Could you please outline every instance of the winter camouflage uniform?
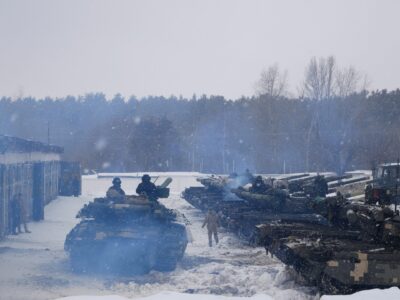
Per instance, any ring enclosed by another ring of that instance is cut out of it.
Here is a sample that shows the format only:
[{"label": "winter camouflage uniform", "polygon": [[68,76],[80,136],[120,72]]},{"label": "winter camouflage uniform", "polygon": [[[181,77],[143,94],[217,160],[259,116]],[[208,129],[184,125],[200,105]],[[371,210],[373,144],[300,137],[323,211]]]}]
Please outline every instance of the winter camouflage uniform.
[{"label": "winter camouflage uniform", "polygon": [[152,201],[156,201],[157,199],[156,192],[156,188],[155,184],[151,182],[151,179],[149,175],[146,174],[142,176],[142,181],[138,186],[136,190],[136,193],[139,195],[144,194]]},{"label": "winter camouflage uniform", "polygon": [[26,206],[21,193],[20,193],[16,195],[16,200],[19,204],[19,212],[20,212],[18,228],[18,232],[21,233],[21,224],[22,224],[26,233],[30,233],[27,226],[27,211]]},{"label": "winter camouflage uniform", "polygon": [[108,189],[106,194],[107,198],[110,198],[115,201],[123,201],[125,197],[125,193],[123,189],[121,187],[121,182],[120,178],[117,177],[113,179],[113,185]]}]

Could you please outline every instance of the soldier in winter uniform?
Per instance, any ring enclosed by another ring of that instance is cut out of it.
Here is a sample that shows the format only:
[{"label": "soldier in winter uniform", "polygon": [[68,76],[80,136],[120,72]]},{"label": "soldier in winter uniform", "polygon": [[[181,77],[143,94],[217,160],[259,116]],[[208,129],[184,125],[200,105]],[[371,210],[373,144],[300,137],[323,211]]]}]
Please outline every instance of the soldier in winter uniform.
[{"label": "soldier in winter uniform", "polygon": [[18,203],[20,216],[19,217],[18,232],[21,233],[21,224],[23,225],[25,233],[30,233],[27,226],[27,210],[25,204],[25,203],[23,200],[22,193],[18,193],[16,196],[16,200]]},{"label": "soldier in winter uniform", "polygon": [[19,233],[21,233],[20,222],[21,224],[21,208],[20,203],[17,198],[17,195],[13,197],[11,203],[11,214],[12,230],[12,234],[16,235]]},{"label": "soldier in winter uniform", "polygon": [[121,187],[121,180],[119,177],[115,177],[112,182],[113,185],[109,188],[106,194],[107,198],[111,198],[115,200],[123,200],[125,195],[125,193],[123,189]]},{"label": "soldier in winter uniform", "polygon": [[208,235],[209,241],[209,246],[212,247],[212,237],[214,234],[214,238],[217,245],[219,243],[217,229],[219,225],[219,218],[217,214],[214,210],[210,209],[209,209],[202,226],[203,229],[207,224]]},{"label": "soldier in winter uniform", "polygon": [[149,175],[148,174],[144,174],[142,177],[142,181],[138,186],[136,190],[136,192],[138,195],[145,194],[149,199],[150,200],[154,201],[157,199],[156,192],[156,188],[155,184],[151,182],[151,179]]},{"label": "soldier in winter uniform", "polygon": [[263,180],[261,176],[257,176],[254,181],[249,191],[252,193],[260,194],[264,194],[265,192],[271,188],[271,186],[266,184]]},{"label": "soldier in winter uniform", "polygon": [[314,181],[315,191],[316,196],[321,197],[326,197],[326,195],[328,192],[328,185],[326,179],[322,176],[318,174],[315,179]]}]

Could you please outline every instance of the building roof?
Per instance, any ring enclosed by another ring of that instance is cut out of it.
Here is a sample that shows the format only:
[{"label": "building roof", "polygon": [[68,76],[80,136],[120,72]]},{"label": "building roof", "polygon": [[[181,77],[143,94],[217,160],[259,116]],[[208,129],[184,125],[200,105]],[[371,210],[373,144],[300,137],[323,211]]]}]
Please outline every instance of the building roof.
[{"label": "building roof", "polygon": [[63,148],[58,146],[52,145],[48,145],[44,143],[15,137],[0,135],[0,154],[9,153],[9,152],[18,153],[43,152],[41,153],[63,153]]}]

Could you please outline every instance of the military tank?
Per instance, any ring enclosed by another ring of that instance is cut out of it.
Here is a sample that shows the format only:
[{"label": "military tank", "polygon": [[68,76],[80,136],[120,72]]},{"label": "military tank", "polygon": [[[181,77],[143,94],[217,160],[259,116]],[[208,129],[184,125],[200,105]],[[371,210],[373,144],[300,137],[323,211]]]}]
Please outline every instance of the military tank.
[{"label": "military tank", "polygon": [[[211,207],[218,212],[221,226],[236,234],[242,239],[254,245],[258,245],[258,239],[256,235],[256,225],[281,219],[300,220],[306,220],[316,223],[326,222],[325,218],[319,216],[313,213],[311,206],[311,201],[309,197],[305,195],[299,196],[290,196],[283,180],[269,177],[260,177],[272,187],[266,193],[258,194],[251,191],[250,186],[251,178],[247,173],[240,176],[219,176],[215,175],[197,179],[204,186],[200,187],[192,187],[185,189],[182,195],[184,199],[195,207],[204,211]],[[288,176],[285,178],[296,179],[310,174]]]},{"label": "military tank", "polygon": [[365,204],[364,202],[351,200],[339,194],[322,199],[316,199],[315,210],[328,220],[327,224],[312,224],[308,222],[295,220],[283,220],[257,225],[258,236],[268,253],[277,256],[281,261],[290,266],[308,283],[317,287],[324,294],[346,294],[365,289],[374,288],[385,288],[393,286],[400,286],[400,218],[397,211],[393,211],[391,207]]},{"label": "military tank", "polygon": [[[82,221],[74,227],[66,237],[64,248],[69,254],[72,269],[76,272],[90,272],[126,275],[135,274],[145,274],[151,270],[164,271],[171,271],[175,269],[178,262],[183,256],[188,242],[186,228],[183,220],[179,220],[178,214],[172,210],[168,209],[157,201],[151,201],[145,196],[127,196],[117,201],[112,198],[98,198],[82,207],[77,216]],[[162,185],[157,187],[156,193],[158,198],[167,198],[169,194],[169,189]]]},{"label": "military tank", "polygon": [[198,178],[197,181],[203,185],[199,187],[190,187],[185,189],[182,194],[182,198],[195,207],[204,211],[211,207],[218,211],[231,204],[239,205],[243,205],[244,201],[231,192],[231,189],[237,187],[243,183],[248,183],[247,179],[242,176],[232,176],[210,175],[212,176]]},{"label": "military tank", "polygon": [[372,172],[373,178],[366,187],[365,194],[365,202],[369,204],[373,204],[386,205],[395,204],[396,206],[399,204],[400,186],[400,162],[395,163],[391,163],[381,164],[376,168]]}]

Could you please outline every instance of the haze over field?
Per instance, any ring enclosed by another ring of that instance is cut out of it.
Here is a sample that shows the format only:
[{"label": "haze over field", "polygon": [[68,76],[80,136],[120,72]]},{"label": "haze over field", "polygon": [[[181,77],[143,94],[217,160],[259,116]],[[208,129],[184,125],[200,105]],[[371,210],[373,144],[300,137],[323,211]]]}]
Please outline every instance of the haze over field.
[{"label": "haze over field", "polygon": [[399,186],[400,168],[400,17],[400,0],[15,0],[0,0],[0,300],[159,300],[339,300],[400,299],[400,258]]},{"label": "haze over field", "polygon": [[236,99],[242,95],[248,96],[254,94],[254,84],[263,68],[276,63],[289,72],[288,79],[292,93],[297,93],[297,89],[304,76],[304,69],[312,56],[323,57],[333,54],[342,65],[351,65],[370,76],[371,82],[370,89],[394,89],[398,87],[400,41],[398,37],[400,1],[392,0],[341,0],[257,1],[213,0],[193,1],[176,0],[164,1],[147,0],[143,1],[70,0],[52,1],[48,0],[26,1],[0,0],[0,35],[2,43],[0,50],[0,95],[13,97],[26,96],[37,97],[75,95],[91,92],[104,92],[110,97],[119,92],[126,96],[168,95],[217,94]]}]

